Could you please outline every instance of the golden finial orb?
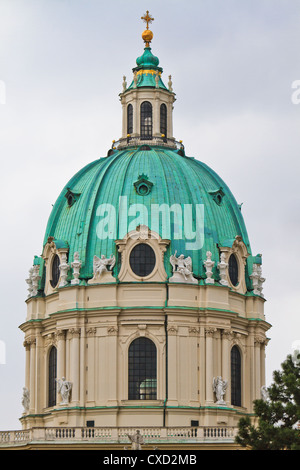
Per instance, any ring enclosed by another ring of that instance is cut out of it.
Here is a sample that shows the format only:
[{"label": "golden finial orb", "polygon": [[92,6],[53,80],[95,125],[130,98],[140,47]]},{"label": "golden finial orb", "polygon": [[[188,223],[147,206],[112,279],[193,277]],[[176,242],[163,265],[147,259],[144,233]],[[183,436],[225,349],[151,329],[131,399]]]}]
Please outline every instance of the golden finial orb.
[{"label": "golden finial orb", "polygon": [[145,15],[140,18],[147,24],[146,29],[142,34],[142,39],[144,40],[146,47],[149,47],[149,45],[153,38],[153,33],[150,29],[149,31],[149,23],[153,23],[151,22],[154,21],[154,18],[150,15],[148,10],[147,10]]}]

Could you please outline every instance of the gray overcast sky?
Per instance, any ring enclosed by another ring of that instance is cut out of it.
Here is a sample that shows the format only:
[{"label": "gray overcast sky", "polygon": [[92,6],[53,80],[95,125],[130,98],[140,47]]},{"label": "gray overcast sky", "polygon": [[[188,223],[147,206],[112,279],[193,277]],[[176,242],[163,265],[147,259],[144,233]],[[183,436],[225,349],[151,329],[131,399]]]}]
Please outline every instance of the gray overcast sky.
[{"label": "gray overcast sky", "polygon": [[143,53],[142,33],[144,26],[140,19],[147,9],[154,15],[152,52],[159,57],[165,84],[170,73],[177,99],[174,111],[174,136],[184,141],[187,153],[211,166],[230,187],[242,209],[254,254],[263,253],[263,273],[267,280],[264,286],[266,319],[273,325],[267,334],[271,339],[266,351],[267,385],[272,379],[272,374],[291,351],[293,341],[300,340],[299,248],[300,230],[299,194],[300,105],[292,102],[292,83],[300,78],[300,0],[134,0],[106,2],[99,0],[0,0],[0,84],[6,84],[5,104],[0,104],[0,128],[1,280],[0,339],[6,344],[6,364],[0,364],[0,430],[20,428],[21,404],[25,359],[22,333],[18,327],[25,320],[27,289],[25,281],[34,256],[41,254],[45,228],[52,206],[66,182],[87,163],[105,155],[113,140],[121,137],[121,108],[118,95],[122,89],[122,78],[125,74],[129,83],[136,58]]}]

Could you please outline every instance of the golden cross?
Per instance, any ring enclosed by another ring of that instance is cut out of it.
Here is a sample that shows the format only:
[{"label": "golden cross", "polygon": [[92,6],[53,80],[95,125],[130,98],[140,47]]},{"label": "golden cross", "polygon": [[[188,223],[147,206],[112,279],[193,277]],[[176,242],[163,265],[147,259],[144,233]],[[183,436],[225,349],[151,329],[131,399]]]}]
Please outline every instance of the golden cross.
[{"label": "golden cross", "polygon": [[142,17],[140,18],[146,23],[147,23],[146,29],[148,30],[149,29],[149,25],[147,24],[152,23],[153,20],[154,22],[154,18],[149,15],[149,11],[147,10],[145,15]]}]

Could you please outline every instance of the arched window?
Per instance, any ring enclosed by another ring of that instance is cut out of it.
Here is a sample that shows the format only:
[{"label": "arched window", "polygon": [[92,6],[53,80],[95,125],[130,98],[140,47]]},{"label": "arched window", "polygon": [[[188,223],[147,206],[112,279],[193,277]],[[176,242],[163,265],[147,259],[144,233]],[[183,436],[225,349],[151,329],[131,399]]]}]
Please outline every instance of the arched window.
[{"label": "arched window", "polygon": [[237,346],[233,346],[231,350],[231,404],[235,406],[241,406],[241,355],[239,350]]},{"label": "arched window", "polygon": [[228,269],[229,275],[230,280],[233,286],[237,286],[237,285],[239,281],[239,274],[237,258],[236,258],[235,254],[231,254],[229,260],[229,265]]},{"label": "arched window", "polygon": [[53,346],[50,351],[49,357],[48,374],[48,406],[51,407],[56,405],[56,388],[57,366],[57,351],[55,347]]},{"label": "arched window", "polygon": [[127,134],[132,134],[133,132],[133,107],[130,103],[127,108]]},{"label": "arched window", "polygon": [[57,286],[60,276],[60,267],[59,269],[60,263],[60,259],[58,255],[56,254],[53,259],[52,261],[51,270],[51,278],[50,283],[53,288],[54,288]]},{"label": "arched window", "polygon": [[141,138],[141,139],[146,140],[151,140],[152,138],[152,106],[150,102],[146,101],[141,104],[140,130]]},{"label": "arched window", "polygon": [[157,396],[157,357],[155,344],[147,338],[143,337],[134,340],[129,347],[128,358],[128,400],[156,400]]},{"label": "arched window", "polygon": [[167,108],[165,104],[163,102],[160,107],[160,133],[167,137]]}]

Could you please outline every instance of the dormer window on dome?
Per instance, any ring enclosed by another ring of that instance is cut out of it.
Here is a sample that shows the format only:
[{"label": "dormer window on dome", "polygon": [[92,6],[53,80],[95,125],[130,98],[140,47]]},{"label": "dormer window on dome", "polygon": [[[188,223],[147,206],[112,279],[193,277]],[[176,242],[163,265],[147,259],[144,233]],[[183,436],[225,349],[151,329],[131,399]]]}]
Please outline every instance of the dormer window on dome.
[{"label": "dormer window on dome", "polygon": [[212,197],[216,204],[220,206],[222,202],[223,198],[225,194],[222,187],[220,187],[220,188],[214,191],[208,191],[209,193]]},{"label": "dormer window on dome", "polygon": [[78,199],[80,195],[80,193],[77,193],[68,188],[67,189],[67,193],[66,191],[65,197],[67,200],[68,206],[71,207]]},{"label": "dormer window on dome", "polygon": [[137,181],[134,184],[135,189],[138,195],[142,196],[146,196],[147,195],[151,192],[153,185],[154,184],[150,181],[149,181],[147,176],[143,174],[139,176]]}]

